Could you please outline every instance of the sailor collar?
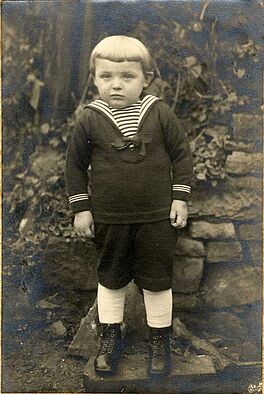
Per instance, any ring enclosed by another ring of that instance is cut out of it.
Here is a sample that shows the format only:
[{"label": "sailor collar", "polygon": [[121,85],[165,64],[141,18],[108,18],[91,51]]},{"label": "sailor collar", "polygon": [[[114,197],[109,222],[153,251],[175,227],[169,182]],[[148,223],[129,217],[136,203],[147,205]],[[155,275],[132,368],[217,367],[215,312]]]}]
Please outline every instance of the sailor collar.
[{"label": "sailor collar", "polygon": [[[104,115],[119,129],[119,127],[114,117],[108,104],[104,101],[100,99],[97,99],[86,106],[84,107],[92,108],[98,111]],[[157,97],[152,95],[147,95],[142,98],[141,102],[139,119],[138,124],[138,128],[139,128],[141,124],[143,119],[148,111],[152,106],[155,102],[161,100]]]}]

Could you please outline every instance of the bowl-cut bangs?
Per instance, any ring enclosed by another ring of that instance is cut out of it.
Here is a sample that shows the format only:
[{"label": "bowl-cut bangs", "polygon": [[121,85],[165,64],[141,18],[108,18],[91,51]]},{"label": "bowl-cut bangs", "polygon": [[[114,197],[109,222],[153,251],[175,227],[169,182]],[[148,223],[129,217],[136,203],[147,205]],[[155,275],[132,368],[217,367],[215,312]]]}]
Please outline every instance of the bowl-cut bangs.
[{"label": "bowl-cut bangs", "polygon": [[105,38],[98,43],[93,50],[90,57],[90,71],[94,76],[95,72],[95,58],[104,59],[117,62],[130,61],[134,61],[142,63],[143,73],[150,73],[154,71],[154,62],[148,50],[142,42],[135,38],[121,35],[117,35],[115,36],[110,36]]}]

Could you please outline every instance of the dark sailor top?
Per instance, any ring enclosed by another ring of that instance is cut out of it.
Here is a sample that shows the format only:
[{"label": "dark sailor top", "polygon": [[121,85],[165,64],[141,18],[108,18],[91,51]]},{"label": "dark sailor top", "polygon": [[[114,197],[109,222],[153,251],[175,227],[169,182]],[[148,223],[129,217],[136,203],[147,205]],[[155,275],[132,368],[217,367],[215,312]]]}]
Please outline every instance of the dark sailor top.
[{"label": "dark sailor top", "polygon": [[[188,201],[190,196],[192,175],[192,158],[186,135],[179,129],[174,111],[158,98],[151,95],[147,95],[138,102],[128,107],[120,109],[111,108],[108,104],[101,100],[96,100],[86,106],[78,116],[75,129],[69,143],[66,162],[66,187],[71,209],[75,213],[86,210],[92,210],[95,222],[110,223],[130,223],[153,222],[169,218],[171,204],[173,199]],[[91,166],[90,193],[88,193],[88,168],[90,164]]]}]

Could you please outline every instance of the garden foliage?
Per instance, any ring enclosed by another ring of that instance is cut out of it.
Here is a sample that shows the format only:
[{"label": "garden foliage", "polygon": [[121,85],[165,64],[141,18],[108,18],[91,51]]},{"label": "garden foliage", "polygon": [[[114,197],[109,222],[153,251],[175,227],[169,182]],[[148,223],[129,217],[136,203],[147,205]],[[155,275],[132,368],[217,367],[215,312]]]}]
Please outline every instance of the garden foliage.
[{"label": "garden foliage", "polygon": [[[221,25],[217,18],[208,18],[206,13],[211,1],[209,1],[201,5],[200,12],[195,14],[190,8],[190,21],[184,25],[177,22],[177,17],[171,18],[162,4],[153,4],[159,17],[159,23],[150,27],[141,21],[130,34],[141,39],[150,49],[156,61],[156,77],[150,88],[150,92],[159,95],[175,109],[179,125],[188,135],[194,159],[194,180],[197,187],[203,184],[214,186],[225,179],[226,142],[230,139],[230,115],[240,107],[246,107],[250,98],[238,94],[237,87],[247,73],[246,64],[257,62],[259,48],[250,37],[230,41],[222,33]],[[44,47],[43,42],[43,30],[39,32],[39,40],[32,43],[27,30],[17,36],[15,27],[6,23],[4,30],[3,67],[4,71],[3,86],[3,103],[4,183],[5,195],[4,200],[5,214],[9,219],[6,239],[13,239],[13,232],[19,232],[13,245],[28,256],[36,256],[42,245],[44,250],[49,233],[69,239],[74,238],[71,222],[72,217],[68,209],[63,178],[65,155],[68,140],[74,127],[75,113],[63,122],[56,119],[43,122],[39,110],[45,86],[43,66]],[[230,21],[230,28],[247,23],[247,17],[238,14],[235,20]],[[90,85],[86,99],[91,99],[95,92]],[[35,261],[33,257],[31,264]]]}]

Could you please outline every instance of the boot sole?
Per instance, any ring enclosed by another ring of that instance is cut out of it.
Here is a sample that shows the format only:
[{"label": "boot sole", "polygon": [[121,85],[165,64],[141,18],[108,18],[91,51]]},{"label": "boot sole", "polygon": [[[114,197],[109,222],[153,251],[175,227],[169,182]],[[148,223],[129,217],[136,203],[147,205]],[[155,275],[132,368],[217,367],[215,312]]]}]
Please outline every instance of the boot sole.
[{"label": "boot sole", "polygon": [[170,368],[162,373],[153,373],[149,371],[147,371],[149,377],[153,379],[158,379],[162,378],[167,377],[169,376],[171,372],[171,368]]},{"label": "boot sole", "polygon": [[110,371],[101,371],[95,370],[95,374],[98,376],[103,377],[110,377],[116,375],[117,371],[118,370]]},{"label": "boot sole", "polygon": [[119,364],[121,360],[121,355],[120,358],[119,358],[116,366],[110,371],[100,370],[95,367],[95,364],[94,366],[94,370],[96,375],[102,377],[110,377],[116,375],[116,374],[118,370]]},{"label": "boot sole", "polygon": [[152,373],[148,374],[148,376],[149,378],[155,380],[159,380],[167,377],[171,374],[170,373],[158,374],[150,374]]}]

